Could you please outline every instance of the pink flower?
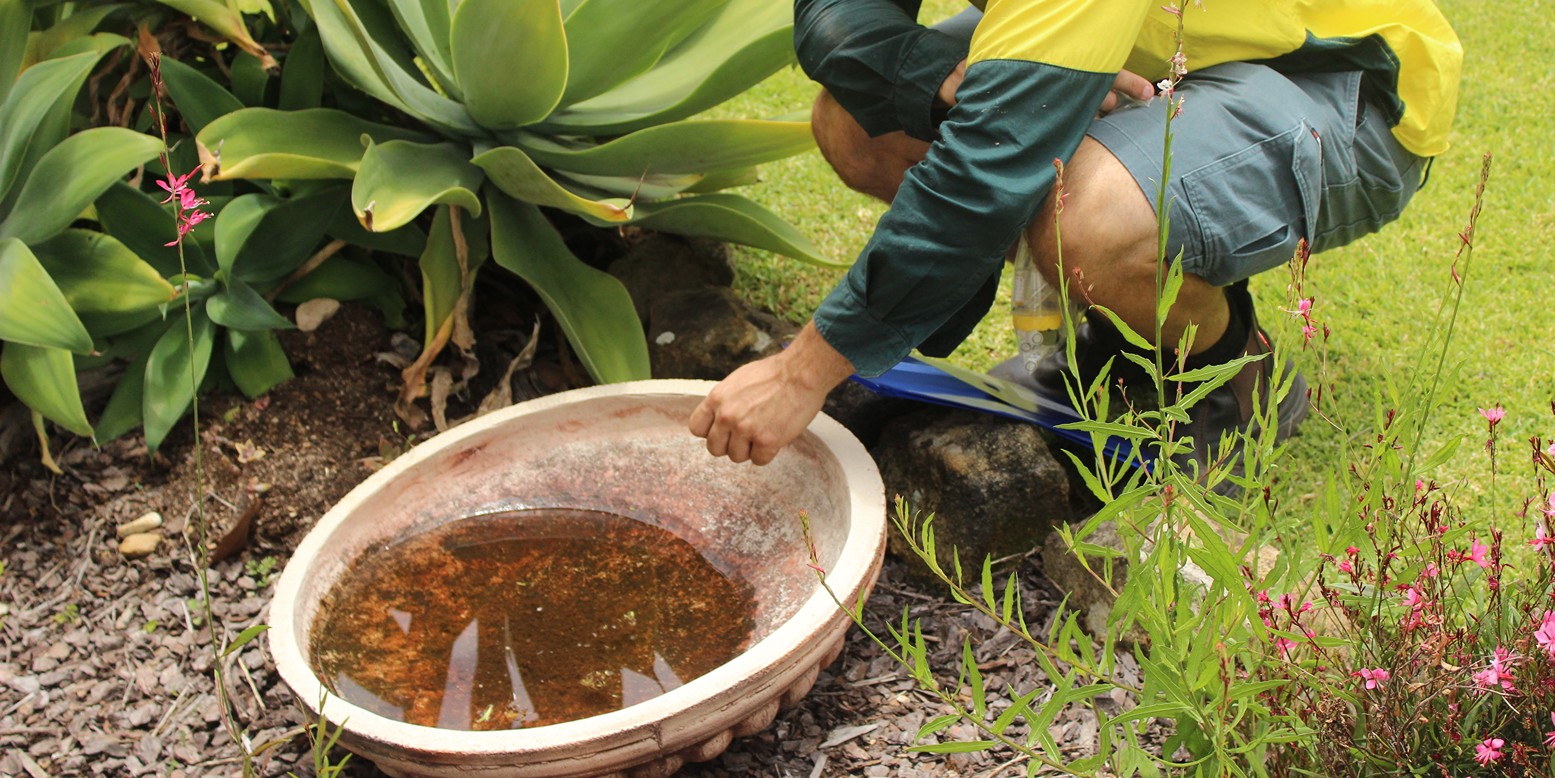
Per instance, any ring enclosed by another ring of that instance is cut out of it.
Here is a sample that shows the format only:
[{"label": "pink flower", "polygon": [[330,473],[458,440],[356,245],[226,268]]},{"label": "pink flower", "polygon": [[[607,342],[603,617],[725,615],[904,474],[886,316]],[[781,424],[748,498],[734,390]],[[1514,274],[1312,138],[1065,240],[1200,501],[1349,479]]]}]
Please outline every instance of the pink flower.
[{"label": "pink flower", "polygon": [[1290,652],[1299,645],[1295,641],[1282,637],[1278,637],[1274,642],[1274,646],[1282,658],[1289,658]]},{"label": "pink flower", "polygon": [[1340,560],[1337,566],[1343,572],[1349,574],[1353,574],[1353,566],[1351,562],[1347,560]]},{"label": "pink flower", "polygon": [[1502,420],[1505,416],[1505,410],[1498,404],[1490,408],[1480,408],[1479,412],[1489,423],[1492,428]]},{"label": "pink flower", "polygon": [[[1555,747],[1555,731],[1546,733],[1545,741],[1545,745]],[[1552,724],[1555,724],[1555,712],[1551,713]]]},{"label": "pink flower", "polygon": [[1505,741],[1499,738],[1488,738],[1476,746],[1476,752],[1475,761],[1486,766],[1501,759],[1503,755],[1500,749],[1504,747]]},{"label": "pink flower", "polygon": [[1545,610],[1541,624],[1534,634],[1537,643],[1542,647],[1549,658],[1555,661],[1555,611]]},{"label": "pink flower", "polygon": [[1489,551],[1489,547],[1481,543],[1477,539],[1472,542],[1471,551],[1462,557],[1465,561],[1471,561],[1479,565],[1484,569],[1489,569],[1491,565],[1487,560],[1485,555]]},{"label": "pink flower", "polygon": [[1411,586],[1406,588],[1404,596],[1404,604],[1410,607],[1411,611],[1418,611],[1423,609],[1430,604],[1415,587]]},{"label": "pink flower", "polygon": [[1472,678],[1476,685],[1479,693],[1499,688],[1507,692],[1515,691],[1511,669],[1511,665],[1514,658],[1505,648],[1498,647],[1491,658],[1490,666],[1478,673],[1473,674]]},{"label": "pink flower", "polygon": [[1370,690],[1379,688],[1382,684],[1390,679],[1391,675],[1389,671],[1381,668],[1363,668],[1351,674],[1365,679],[1364,688]]},{"label": "pink flower", "polygon": [[1555,538],[1550,538],[1543,522],[1539,520],[1536,524],[1536,534],[1534,539],[1529,541],[1527,544],[1536,549],[1549,545],[1555,544]]},{"label": "pink flower", "polygon": [[1180,8],[1174,4],[1162,5],[1161,9],[1174,16],[1181,18],[1182,12]]},{"label": "pink flower", "polygon": [[[1555,491],[1551,491],[1547,497],[1547,501],[1545,505],[1541,506],[1541,510],[1545,517],[1555,520]],[[1551,448],[1555,448],[1554,444]]]},{"label": "pink flower", "polygon": [[1316,327],[1309,323],[1303,325],[1302,332],[1305,340],[1309,341],[1314,337],[1317,332]]},{"label": "pink flower", "polygon": [[1426,485],[1423,479],[1417,479],[1415,486],[1416,493],[1424,490]]},{"label": "pink flower", "polygon": [[1435,578],[1440,574],[1440,570],[1435,562],[1427,562],[1423,568],[1421,574],[1421,578]]}]

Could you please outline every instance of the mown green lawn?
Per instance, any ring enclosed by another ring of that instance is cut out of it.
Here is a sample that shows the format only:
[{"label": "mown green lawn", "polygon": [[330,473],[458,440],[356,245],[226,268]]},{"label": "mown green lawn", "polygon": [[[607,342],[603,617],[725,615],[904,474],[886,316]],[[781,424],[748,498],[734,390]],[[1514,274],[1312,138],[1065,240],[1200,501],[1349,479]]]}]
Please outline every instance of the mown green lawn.
[{"label": "mown green lawn", "polygon": [[[1442,483],[1462,484],[1473,495],[1485,487],[1484,422],[1475,409],[1501,403],[1508,413],[1500,428],[1503,500],[1493,519],[1502,527],[1516,522],[1509,509],[1534,494],[1527,473],[1527,439],[1555,437],[1555,167],[1551,148],[1555,143],[1555,2],[1489,3],[1449,0],[1441,4],[1467,51],[1459,114],[1449,153],[1436,160],[1428,183],[1399,222],[1353,245],[1311,259],[1308,290],[1317,294],[1315,313],[1331,330],[1325,370],[1314,352],[1300,357],[1309,378],[1329,384],[1324,417],[1309,420],[1281,463],[1278,491],[1287,506],[1301,506],[1321,487],[1352,442],[1364,442],[1374,431],[1379,408],[1395,407],[1394,396],[1423,389],[1437,358],[1421,361],[1422,348],[1442,335],[1436,313],[1451,282],[1450,271],[1485,152],[1495,157],[1463,302],[1425,449],[1431,450],[1458,434],[1467,437],[1458,455],[1432,475]],[[787,218],[816,241],[826,255],[848,263],[866,241],[883,206],[840,186],[817,152],[766,167],[764,182],[748,194]],[[841,273],[761,252],[740,251],[738,289],[743,295],[797,321],[805,320]],[[794,67],[724,109],[728,113],[760,117],[807,109],[816,88]],[[1014,350],[1002,301],[953,358],[969,367],[986,368]],[[1262,320],[1286,344],[1299,344],[1299,333],[1278,310],[1286,305],[1287,274],[1276,270],[1254,280]],[[930,1],[930,15],[954,12],[955,0]]]}]

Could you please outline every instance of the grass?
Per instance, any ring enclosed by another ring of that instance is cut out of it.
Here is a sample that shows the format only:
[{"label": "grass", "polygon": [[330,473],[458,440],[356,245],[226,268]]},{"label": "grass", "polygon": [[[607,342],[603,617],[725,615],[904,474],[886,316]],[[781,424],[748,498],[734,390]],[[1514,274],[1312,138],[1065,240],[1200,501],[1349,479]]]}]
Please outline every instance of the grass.
[{"label": "grass", "polygon": [[[1544,0],[1509,5],[1445,0],[1439,3],[1464,43],[1466,62],[1451,150],[1435,161],[1429,181],[1398,222],[1352,245],[1313,257],[1307,287],[1317,295],[1316,313],[1333,330],[1329,346],[1330,413],[1341,426],[1313,417],[1293,441],[1275,490],[1288,506],[1299,506],[1316,496],[1351,443],[1363,440],[1390,396],[1419,389],[1410,383],[1425,376],[1417,367],[1422,347],[1441,335],[1435,324],[1484,153],[1494,154],[1494,168],[1477,234],[1472,270],[1438,399],[1439,411],[1426,437],[1426,452],[1461,434],[1468,439],[1460,454],[1429,477],[1477,490],[1484,473],[1484,457],[1478,454],[1485,427],[1475,409],[1501,403],[1508,413],[1500,428],[1503,467],[1511,477],[1500,485],[1518,495],[1526,439],[1555,436],[1555,341],[1551,302],[1555,279],[1555,168],[1548,144],[1555,138],[1555,114],[1547,105],[1555,84],[1555,2]],[[785,217],[814,240],[826,256],[847,263],[862,249],[885,206],[845,189],[816,152],[767,166],[763,182],[747,194]],[[796,321],[806,320],[843,271],[808,266],[761,251],[739,251],[737,290],[746,298]],[[763,116],[807,110],[817,88],[796,68],[789,68],[723,109],[725,114]],[[952,359],[984,370],[1015,350],[1007,318],[1008,277],[1000,301]],[[1253,280],[1263,322],[1287,345],[1300,337],[1279,312],[1286,304],[1287,273],[1274,270]],[[925,18],[939,18],[959,8],[953,0],[927,2]],[[1301,367],[1316,378],[1316,355],[1302,357]]]}]

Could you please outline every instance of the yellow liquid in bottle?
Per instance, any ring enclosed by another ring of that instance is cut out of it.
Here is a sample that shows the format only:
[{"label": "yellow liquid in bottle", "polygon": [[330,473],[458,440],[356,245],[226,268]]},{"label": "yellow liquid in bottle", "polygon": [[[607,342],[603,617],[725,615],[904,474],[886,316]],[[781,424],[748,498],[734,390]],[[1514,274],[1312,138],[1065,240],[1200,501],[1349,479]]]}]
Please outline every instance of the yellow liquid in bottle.
[{"label": "yellow liquid in bottle", "polygon": [[1016,313],[1012,315],[1013,324],[1015,328],[1026,331],[1050,331],[1059,329],[1062,324],[1062,313],[1056,312],[1038,314]]}]

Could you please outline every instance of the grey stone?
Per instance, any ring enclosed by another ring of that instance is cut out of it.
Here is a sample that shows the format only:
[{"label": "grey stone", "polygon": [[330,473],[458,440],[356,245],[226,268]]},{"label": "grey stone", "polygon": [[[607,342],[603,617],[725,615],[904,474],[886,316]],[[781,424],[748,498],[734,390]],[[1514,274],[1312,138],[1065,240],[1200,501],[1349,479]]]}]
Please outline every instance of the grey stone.
[{"label": "grey stone", "polygon": [[721,242],[666,234],[651,234],[609,265],[608,272],[622,282],[631,297],[640,320],[647,322],[652,305],[664,294],[709,286],[728,287],[734,282],[735,270],[729,246]]},{"label": "grey stone", "polygon": [[[975,582],[984,558],[999,559],[1028,552],[1038,546],[1057,522],[1069,519],[1069,482],[1042,433],[1034,426],[984,414],[927,408],[889,422],[872,451],[880,468],[889,498],[904,497],[910,509],[924,518],[933,513],[937,557],[947,573],[953,570],[952,550],[959,554],[968,582]],[[891,533],[891,550],[906,560],[910,577],[932,585],[933,574],[910,550],[899,533]]]},{"label": "grey stone", "polygon": [[868,448],[875,445],[886,425],[892,420],[907,413],[924,408],[923,404],[906,399],[881,396],[850,380],[841,384],[829,394],[823,407],[823,412],[843,425]]},{"label": "grey stone", "polygon": [[746,305],[728,288],[702,287],[697,289],[665,293],[653,303],[648,321],[649,353],[655,378],[690,378],[718,380],[745,363],[776,353],[786,339],[797,331],[797,327]]}]

